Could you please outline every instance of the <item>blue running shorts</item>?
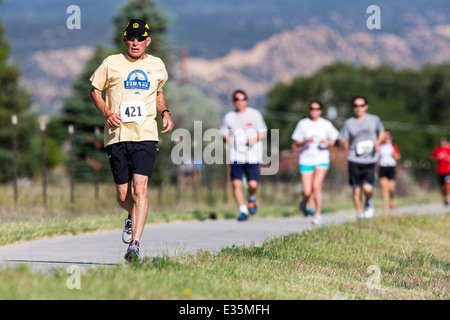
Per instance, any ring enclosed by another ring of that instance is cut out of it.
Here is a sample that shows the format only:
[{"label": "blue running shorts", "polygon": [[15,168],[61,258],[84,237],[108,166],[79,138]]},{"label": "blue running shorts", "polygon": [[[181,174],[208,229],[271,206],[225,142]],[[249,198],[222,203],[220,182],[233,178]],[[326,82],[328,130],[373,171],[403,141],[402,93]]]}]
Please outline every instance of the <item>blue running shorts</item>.
[{"label": "blue running shorts", "polygon": [[316,169],[315,168],[325,169],[328,170],[329,168],[329,164],[319,164],[315,165],[299,165],[299,172],[302,173],[314,173],[312,172]]},{"label": "blue running shorts", "polygon": [[247,181],[255,180],[258,181],[259,179],[259,164],[249,164],[247,163],[243,164],[237,163],[233,163],[235,164],[230,164],[230,179],[233,180],[237,179],[242,181],[242,177],[245,172],[246,178],[247,176]]}]

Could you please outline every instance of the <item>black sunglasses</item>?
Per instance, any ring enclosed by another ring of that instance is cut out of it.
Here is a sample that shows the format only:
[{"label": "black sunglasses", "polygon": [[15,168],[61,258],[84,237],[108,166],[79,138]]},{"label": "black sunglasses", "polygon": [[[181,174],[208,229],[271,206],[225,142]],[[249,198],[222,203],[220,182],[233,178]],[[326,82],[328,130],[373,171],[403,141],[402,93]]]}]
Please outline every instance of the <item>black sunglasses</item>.
[{"label": "black sunglasses", "polygon": [[238,98],[236,97],[232,100],[237,101],[244,101],[248,99],[246,97],[242,97]]},{"label": "black sunglasses", "polygon": [[147,36],[135,35],[129,35],[131,36],[126,36],[127,41],[134,42],[135,39],[137,39],[139,43],[140,42],[145,41],[147,38]]},{"label": "black sunglasses", "polygon": [[361,105],[353,104],[354,109],[355,108],[360,107],[364,107],[367,105],[365,104]]}]

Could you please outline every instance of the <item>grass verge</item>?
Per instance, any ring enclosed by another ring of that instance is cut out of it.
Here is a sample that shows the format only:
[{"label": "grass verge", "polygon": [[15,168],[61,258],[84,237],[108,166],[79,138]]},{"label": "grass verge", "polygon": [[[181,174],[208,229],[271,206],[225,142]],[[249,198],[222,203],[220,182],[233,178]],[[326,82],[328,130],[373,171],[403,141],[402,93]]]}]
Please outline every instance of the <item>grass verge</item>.
[{"label": "grass verge", "polygon": [[202,252],[171,257],[165,256],[144,259],[138,263],[85,271],[80,276],[80,289],[69,290],[67,284],[71,275],[64,269],[56,270],[49,274],[33,273],[24,266],[17,269],[9,268],[0,272],[0,299],[193,299],[262,299],[266,300],[341,299],[429,299],[446,300],[450,299],[449,290],[450,214],[426,216],[382,216],[369,220],[337,226],[325,227],[268,240],[261,246],[229,247],[216,254]]}]

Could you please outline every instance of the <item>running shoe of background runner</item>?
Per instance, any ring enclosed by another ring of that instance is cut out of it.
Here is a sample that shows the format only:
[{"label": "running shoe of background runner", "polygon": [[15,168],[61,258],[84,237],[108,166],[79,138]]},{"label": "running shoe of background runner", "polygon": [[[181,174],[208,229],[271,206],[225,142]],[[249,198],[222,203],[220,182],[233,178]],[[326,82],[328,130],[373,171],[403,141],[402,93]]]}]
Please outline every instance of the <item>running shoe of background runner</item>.
[{"label": "running shoe of background runner", "polygon": [[307,206],[305,215],[307,216],[315,214],[315,212],[316,212],[314,208],[308,207]]},{"label": "running shoe of background runner", "polygon": [[307,205],[307,201],[305,199],[301,201],[299,205],[299,209],[303,212],[305,216],[307,216],[306,205]]},{"label": "running shoe of background runner", "polygon": [[237,220],[239,221],[243,221],[247,220],[248,215],[245,213],[240,213],[240,215],[239,215]]},{"label": "running shoe of background runner", "polygon": [[374,216],[373,199],[371,199],[366,203],[364,211],[364,217],[367,218],[372,218]]},{"label": "running shoe of background runner", "polygon": [[249,200],[248,209],[250,214],[256,214],[257,210],[257,208],[256,204],[254,200]]},{"label": "running shoe of background runner", "polygon": [[322,219],[322,218],[321,214],[314,214],[313,217],[312,223],[315,225],[319,225],[321,223]]}]

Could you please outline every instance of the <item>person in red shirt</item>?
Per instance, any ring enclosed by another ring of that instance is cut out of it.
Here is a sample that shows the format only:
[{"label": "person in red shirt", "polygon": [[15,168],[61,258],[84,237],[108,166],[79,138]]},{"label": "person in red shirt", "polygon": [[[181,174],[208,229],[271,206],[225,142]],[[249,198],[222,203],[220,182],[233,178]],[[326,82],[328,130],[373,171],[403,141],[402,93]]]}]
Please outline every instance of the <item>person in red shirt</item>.
[{"label": "person in red shirt", "polygon": [[440,145],[436,147],[433,151],[431,155],[431,159],[436,162],[437,167],[436,168],[439,182],[441,186],[442,193],[444,200],[444,204],[448,206],[450,203],[450,144],[446,138],[442,137],[440,140]]}]

